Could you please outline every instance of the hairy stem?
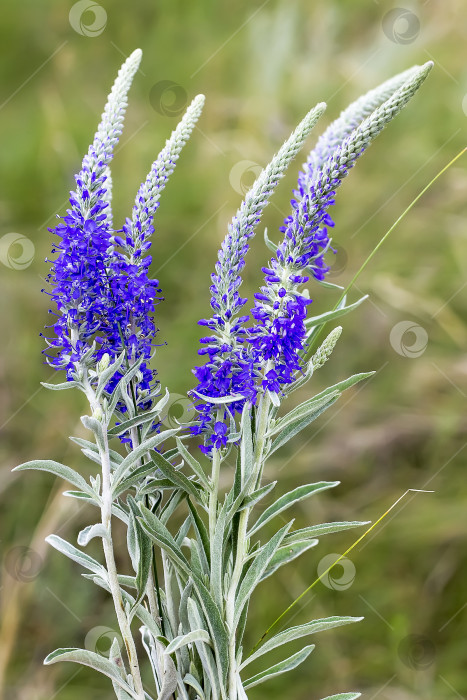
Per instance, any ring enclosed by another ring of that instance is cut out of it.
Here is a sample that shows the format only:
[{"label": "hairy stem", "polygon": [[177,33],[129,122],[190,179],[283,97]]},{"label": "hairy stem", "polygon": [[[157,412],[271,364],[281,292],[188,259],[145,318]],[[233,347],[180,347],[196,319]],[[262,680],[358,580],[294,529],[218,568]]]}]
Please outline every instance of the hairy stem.
[{"label": "hairy stem", "polygon": [[217,510],[218,498],[219,480],[221,459],[220,454],[220,450],[214,448],[213,451],[211,485],[211,490],[209,498],[209,529],[210,541],[212,542],[214,537],[217,519]]},{"label": "hairy stem", "polygon": [[[102,435],[102,440],[97,440],[101,460],[102,474],[102,489],[101,522],[107,534],[102,538],[104,554],[108,576],[108,580],[119,627],[126,650],[131,674],[136,692],[141,700],[145,700],[145,695],[139,665],[135,643],[132,635],[131,626],[125,611],[119,584],[112,539],[112,505],[111,472],[108,440],[106,426],[103,426]],[[88,381],[87,382],[86,393],[93,412],[97,409],[102,410]]]},{"label": "hairy stem", "polygon": [[[236,647],[236,631],[234,627],[235,607],[236,596],[249,544],[247,536],[249,515],[252,508],[245,508],[240,512],[239,520],[236,556],[232,576],[226,601],[226,620],[229,636],[229,677],[228,696],[229,700],[237,700],[237,670]],[[271,402],[269,396],[265,394],[261,398],[258,410],[258,417],[255,440],[254,467],[256,477],[253,481],[252,491],[258,487],[258,482],[261,478],[265,435],[267,429],[269,410]]]}]

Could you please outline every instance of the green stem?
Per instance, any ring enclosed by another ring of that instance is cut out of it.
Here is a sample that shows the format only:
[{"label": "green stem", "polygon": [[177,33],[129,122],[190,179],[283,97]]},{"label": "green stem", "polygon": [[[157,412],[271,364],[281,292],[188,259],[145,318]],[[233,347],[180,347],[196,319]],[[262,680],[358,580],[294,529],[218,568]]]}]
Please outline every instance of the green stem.
[{"label": "green stem", "polygon": [[[102,538],[109,585],[120,630],[127,654],[131,674],[136,692],[140,700],[146,700],[140,672],[138,658],[135,644],[131,630],[131,626],[125,611],[119,583],[114,553],[112,537],[112,506],[113,500],[111,482],[111,470],[107,431],[107,426],[103,426],[102,439],[97,441],[101,460],[102,474],[101,522],[107,534]],[[102,410],[86,376],[84,380],[86,392],[92,411]]]},{"label": "green stem", "polygon": [[[245,559],[248,552],[249,542],[247,536],[249,515],[252,508],[245,508],[240,512],[237,539],[236,558],[226,601],[226,620],[229,637],[229,700],[237,700],[237,670],[236,647],[236,631],[234,627],[235,609],[235,601]],[[251,490],[257,488],[261,478],[263,463],[263,453],[271,399],[265,393],[261,398],[258,410],[258,420],[256,428],[256,435],[254,455],[254,469],[256,473],[256,478],[253,482]]]}]

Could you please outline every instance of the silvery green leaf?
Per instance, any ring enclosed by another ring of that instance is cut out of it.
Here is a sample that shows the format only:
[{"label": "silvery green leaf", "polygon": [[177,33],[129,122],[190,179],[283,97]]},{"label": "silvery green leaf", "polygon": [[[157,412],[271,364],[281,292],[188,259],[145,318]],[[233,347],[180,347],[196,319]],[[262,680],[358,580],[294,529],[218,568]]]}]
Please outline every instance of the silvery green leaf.
[{"label": "silvery green leaf", "polygon": [[286,629],[274,636],[266,642],[243,662],[241,668],[246,666],[264,654],[282,645],[300,638],[323,631],[356,622],[361,621],[363,617],[338,617],[336,616],[312,621],[308,623]]},{"label": "silvery green leaf", "polygon": [[244,606],[251,596],[254,590],[260,581],[263,574],[269,565],[275,553],[287,532],[290,528],[291,524],[290,522],[283,527],[258,551],[239,586],[235,601],[235,605],[234,628],[238,622]]},{"label": "silvery green leaf", "polygon": [[79,383],[75,381],[67,381],[62,383],[54,384],[43,382],[39,383],[45,388],[56,391],[64,390],[72,388],[79,387]]},{"label": "silvery green leaf", "polygon": [[322,699],[323,700],[356,700],[361,697],[361,693],[357,692],[357,693],[352,692],[350,693],[340,693],[336,695],[328,696],[327,697]]},{"label": "silvery green leaf", "polygon": [[[98,446],[94,443],[90,441],[78,437],[70,436],[70,440],[82,448],[82,452],[85,449],[92,451],[99,455],[99,450]],[[119,465],[124,459],[121,454],[109,448],[109,454],[112,462],[114,462]]]},{"label": "silvery green leaf", "polygon": [[203,629],[197,629],[192,631],[187,634],[179,636],[173,639],[165,650],[164,654],[170,654],[174,652],[181,647],[192,643],[196,641],[201,641],[211,646],[211,641],[208,633]]},{"label": "silvery green leaf", "polygon": [[369,298],[369,295],[365,295],[357,301],[347,306],[345,304],[345,297],[336,309],[329,311],[317,316],[306,318],[305,323],[306,327],[310,329],[317,328],[350,312],[362,304],[362,302]]},{"label": "silvery green leaf", "polygon": [[328,482],[323,481],[300,486],[285,494],[279,498],[261,514],[249,532],[249,536],[256,532],[274,517],[288,508],[292,505],[312,495],[314,495],[328,489],[333,488],[340,484],[340,481]]},{"label": "silvery green leaf", "polygon": [[139,520],[143,528],[150,538],[164,550],[176,566],[179,569],[186,575],[190,576],[190,569],[189,564],[175,540],[160,519],[141,503],[139,507],[141,514]]},{"label": "silvery green leaf", "polygon": [[95,434],[96,438],[101,438],[103,433],[102,423],[93,416],[83,415],[81,417],[81,421],[84,427]]},{"label": "silvery green leaf", "polygon": [[128,386],[139,370],[142,363],[148,360],[142,355],[123,376],[118,383],[112,394],[112,398],[109,405],[109,413],[111,416],[114,412],[117,404],[119,400],[125,401],[130,417],[134,416],[134,406],[132,401],[132,397],[129,396],[127,390]]},{"label": "silvery green leaf", "polygon": [[264,233],[264,240],[267,247],[275,254],[278,246],[271,241],[268,236],[267,229],[268,228],[265,228]]},{"label": "silvery green leaf", "polygon": [[61,661],[68,661],[78,663],[82,665],[88,666],[109,677],[132,698],[139,700],[139,697],[121,677],[118,667],[108,659],[92,651],[74,648],[62,648],[55,651],[48,655],[44,661],[44,664],[49,665]]},{"label": "silvery green leaf", "polygon": [[67,541],[56,535],[50,535],[44,539],[57,550],[82,566],[105,579],[107,576],[107,572],[103,566],[90,556],[78,549]]},{"label": "silvery green leaf", "polygon": [[285,444],[297,434],[300,432],[316,419],[336,402],[340,395],[341,394],[337,394],[319,406],[313,409],[303,417],[290,424],[284,429],[280,433],[268,449],[268,454],[270,455]]},{"label": "silvery green leaf", "polygon": [[[142,604],[136,604],[135,598],[123,588],[119,588],[126,608],[129,610],[133,609],[136,616],[150,631],[152,635],[164,644],[168,644],[168,640],[163,637],[157,620],[153,618],[148,610]],[[104,580],[101,576],[82,574],[83,577],[91,580],[100,587],[110,593],[110,589],[108,581]],[[121,585],[128,585],[125,581]]]},{"label": "silvery green leaf", "polygon": [[108,430],[108,437],[115,437],[120,435],[128,431],[132,428],[141,426],[150,421],[154,420],[158,415],[159,411],[154,408],[153,410],[140,414],[130,419],[120,423],[112,428]]},{"label": "silvery green leaf", "polygon": [[51,460],[32,460],[16,467],[11,471],[23,471],[29,469],[33,470],[46,471],[62,478],[75,486],[80,490],[86,493],[94,499],[95,495],[89,484],[74,470],[58,462]]},{"label": "silvery green leaf", "polygon": [[283,417],[276,421],[274,425],[267,434],[268,437],[282,431],[290,425],[302,420],[310,416],[314,416],[322,408],[328,403],[330,399],[334,399],[340,397],[340,392],[335,391],[324,395],[306,400],[293,409]]},{"label": "silvery green leaf", "polygon": [[262,576],[262,580],[266,579],[282,566],[297,558],[304,552],[318,544],[318,539],[307,539],[309,540],[298,541],[279,548],[272,559],[269,565]]},{"label": "silvery green leaf", "polygon": [[106,369],[99,374],[99,378],[96,390],[96,397],[100,398],[105,388],[109,382],[116,372],[120,370],[123,363],[125,359],[126,351],[124,350],[117,358],[114,362],[109,365]]},{"label": "silvery green leaf", "polygon": [[224,571],[223,562],[224,556],[224,546],[226,538],[227,501],[227,499],[223,504],[218,514],[215,531],[210,544],[211,548],[210,569],[210,588],[217,606],[221,609],[223,604],[223,593],[222,586]]},{"label": "silvery green leaf", "polygon": [[343,286],[335,283],[332,283],[326,280],[320,280],[316,279],[315,281],[321,286],[325,288],[333,289],[342,290],[346,287]]},{"label": "silvery green leaf", "polygon": [[176,440],[178,450],[180,455],[184,460],[190,467],[194,473],[198,478],[205,489],[209,492],[211,491],[211,486],[209,482],[199,461],[194,458],[183,444],[179,437],[177,437]]},{"label": "silvery green leaf", "polygon": [[164,666],[162,674],[162,686],[157,698],[157,700],[169,700],[174,694],[177,688],[178,680],[177,670],[173,661],[169,655],[163,655],[163,662]]},{"label": "silvery green leaf", "polygon": [[[299,374],[296,380],[288,386],[283,388],[283,390],[286,396],[290,395],[294,391],[304,386],[311,378],[314,370],[313,363],[310,359],[304,368],[303,373]],[[270,430],[268,427],[268,434]],[[277,415],[277,408],[276,413]]]},{"label": "silvery green leaf", "polygon": [[371,521],[344,521],[342,522],[337,522],[320,524],[308,527],[291,532],[284,538],[284,543],[292,543],[296,541],[302,541],[307,538],[319,537],[322,535],[334,533],[361,526],[370,524]]},{"label": "silvery green leaf", "polygon": [[187,673],[183,679],[184,683],[194,689],[198,696],[200,700],[206,700],[206,697],[202,688],[198,681],[193,675],[189,673],[188,675]]},{"label": "silvery green leaf", "polygon": [[156,447],[165,440],[170,438],[178,432],[178,428],[170,430],[164,431],[149,438],[131,451],[118,467],[115,471],[113,485],[117,486],[122,478],[126,476],[128,471],[134,466],[137,465],[138,461],[148,452]]},{"label": "silvery green leaf", "polygon": [[[211,649],[202,641],[195,641],[196,648],[202,663],[204,673],[207,677],[211,686],[213,700],[218,700],[223,695],[221,688],[219,674],[219,670],[215,663]],[[197,629],[203,629],[203,620],[201,611],[194,599],[189,598],[187,602],[187,608],[189,621],[192,628]]]},{"label": "silvery green leaf", "polygon": [[[117,638],[114,638],[111,647],[109,655],[109,660],[112,664],[116,666],[122,676],[122,680],[126,680],[125,672],[125,668],[122,656],[120,652],[119,644]],[[129,694],[113,681],[112,683],[117,700],[131,700],[131,696]]]},{"label": "silvery green leaf", "polygon": [[270,493],[277,483],[277,481],[274,481],[258,489],[245,498],[243,502],[238,509],[240,511],[247,507],[251,508],[252,507],[268,494]]},{"label": "silvery green leaf", "polygon": [[107,538],[108,540],[109,534],[105,527],[104,527],[102,523],[96,523],[88,526],[79,532],[77,540],[80,546],[86,546],[90,540],[96,537]]},{"label": "silvery green leaf", "polygon": [[195,394],[200,398],[209,403],[217,405],[227,404],[244,399],[243,395],[235,395],[233,394],[228,396],[222,397],[213,397],[207,396],[196,391],[192,390],[194,394]]},{"label": "silvery green leaf", "polygon": [[268,390],[267,395],[270,399],[272,403],[276,408],[280,407],[281,403],[278,393]]},{"label": "silvery green leaf", "polygon": [[80,500],[84,500],[92,503],[100,507],[100,502],[97,495],[92,496],[88,494],[81,491],[76,491],[66,490],[62,495],[69,497],[75,498]]},{"label": "silvery green leaf", "polygon": [[124,575],[118,574],[118,581],[120,585],[136,589],[136,578],[133,576]]},{"label": "silvery green leaf", "polygon": [[153,452],[153,459],[157,467],[168,480],[172,482],[172,484],[194,498],[195,501],[200,502],[200,491],[193,482],[180,472],[176,471],[173,465],[169,462],[158,452]]},{"label": "silvery green leaf", "polygon": [[336,392],[342,392],[347,389],[375,374],[374,370],[369,372],[360,373],[353,375],[345,380],[342,381],[325,389],[321,392],[307,401],[311,402],[317,400],[324,396],[327,396]]},{"label": "silvery green leaf", "polygon": [[305,660],[314,649],[315,645],[308,646],[284,660],[272,666],[266,670],[246,680],[243,684],[245,689],[247,689],[259,684],[273,677],[286,672],[295,668]]},{"label": "silvery green leaf", "polygon": [[133,567],[136,573],[136,589],[138,594],[136,599],[136,603],[140,602],[144,595],[148,581],[152,563],[153,554],[151,541],[148,536],[144,531],[138,519],[140,512],[135,500],[129,495],[126,501],[130,507],[130,519],[131,527],[127,528],[129,533],[131,530],[131,547],[129,547],[129,551],[132,556]]},{"label": "silvery green leaf", "polygon": [[115,487],[113,489],[113,494],[115,498],[148,476],[154,474],[156,470],[156,466],[154,462],[150,461],[133,471]]},{"label": "silvery green leaf", "polygon": [[193,524],[193,526],[202,550],[204,554],[204,564],[208,571],[209,570],[210,562],[210,546],[209,535],[206,527],[199,515],[195,507],[187,497],[187,503],[189,507]]}]

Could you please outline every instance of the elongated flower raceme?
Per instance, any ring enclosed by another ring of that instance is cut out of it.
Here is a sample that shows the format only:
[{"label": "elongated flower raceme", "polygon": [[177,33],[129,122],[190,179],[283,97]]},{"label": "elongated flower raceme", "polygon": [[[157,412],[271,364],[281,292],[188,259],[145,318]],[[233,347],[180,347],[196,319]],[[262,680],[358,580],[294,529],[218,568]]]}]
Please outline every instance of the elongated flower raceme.
[{"label": "elongated flower raceme", "polygon": [[[149,270],[153,258],[148,252],[152,244],[150,239],[154,232],[153,219],[159,205],[159,199],[175,166],[183,147],[186,143],[201,113],[204,103],[204,95],[198,95],[190,105],[181,121],[154,162],[146,179],[140,187],[136,196],[131,219],[127,219],[122,229],[111,237],[112,248],[107,271],[108,294],[115,311],[103,319],[99,331],[100,353],[108,352],[114,358],[125,350],[131,363],[143,358],[139,368],[141,376],[138,385],[136,399],[143,409],[150,407],[147,398],[155,378],[155,370],[150,369],[148,363],[153,352],[156,333],[154,314],[156,304],[162,299],[158,280],[150,279]],[[111,387],[118,383],[122,373],[116,372],[112,380]]]},{"label": "elongated flower raceme", "polygon": [[[290,162],[298,153],[308,135],[325,109],[323,102],[311,110],[265,169],[261,173],[246,196],[230,225],[219,252],[216,272],[212,275],[211,306],[215,313],[210,319],[203,319],[199,323],[209,329],[212,334],[201,339],[201,343],[207,346],[198,352],[208,357],[206,364],[193,370],[198,382],[195,392],[211,397],[226,396],[236,393],[237,384],[250,393],[250,399],[255,400],[255,378],[250,374],[248,365],[243,363],[243,345],[245,332],[242,327],[248,317],[239,315],[247,300],[241,297],[238,291],[242,283],[241,273],[245,264],[245,256],[249,247],[248,242],[252,236],[271,195]],[[210,403],[202,403],[197,405],[200,411],[200,424],[192,430],[196,434],[205,432],[208,425],[212,425],[214,421],[214,412]],[[241,404],[232,408],[241,410]],[[210,442],[206,449],[210,451]]]},{"label": "elongated flower raceme", "polygon": [[[121,133],[128,89],[140,62],[141,53],[138,49],[130,56],[121,69],[110,94],[98,130],[77,178],[77,190],[70,195],[71,209],[53,232],[62,239],[54,252],[59,252],[48,279],[52,287],[51,295],[57,306],[57,320],[53,326],[56,337],[47,340],[54,353],[49,359],[50,364],[59,369],[66,368],[68,379],[72,379],[78,363],[86,356],[88,364],[94,365],[106,356],[111,362],[124,353],[127,365],[139,361],[139,373],[133,385],[137,407],[144,409],[149,408],[156,384],[156,372],[148,366],[155,344],[156,329],[154,319],[155,306],[161,299],[158,281],[149,278],[149,270],[152,259],[148,252],[151,246],[150,238],[154,231],[153,218],[159,204],[159,198],[200,114],[204,101],[203,95],[196,98],[154,162],[145,181],[138,190],[132,216],[119,232],[112,229],[110,163],[112,151]],[[112,391],[122,376],[123,369],[114,373],[107,390]],[[124,403],[118,406],[125,413]]]},{"label": "elongated flower raceme", "polygon": [[275,392],[293,381],[296,373],[303,368],[301,356],[306,346],[306,332],[305,321],[310,300],[307,294],[298,292],[311,275],[318,280],[323,280],[327,270],[323,255],[330,245],[327,226],[334,225],[327,211],[335,201],[335,191],[360,156],[386,125],[407,103],[424,81],[432,66],[430,62],[419,68],[413,68],[401,77],[409,77],[399,88],[400,76],[383,85],[384,89],[370,92],[369,105],[393,88],[393,94],[378,107],[355,128],[351,129],[355,119],[366,112],[361,100],[355,109],[352,105],[337,122],[337,126],[328,128],[329,138],[320,141],[317,154],[309,159],[299,179],[299,185],[292,203],[292,214],[287,217],[281,230],[284,236],[267,268],[263,268],[266,284],[256,296],[256,302],[252,314],[257,322],[247,335],[252,347],[251,363],[260,366],[269,360],[273,363],[262,383],[263,387]]},{"label": "elongated flower raceme", "polygon": [[101,326],[102,319],[109,313],[108,289],[106,271],[111,248],[110,175],[109,165],[114,148],[121,134],[127,102],[126,97],[141,59],[141,50],[135,50],[123,65],[119,72],[108,99],[97,131],[82,164],[82,168],[76,178],[77,189],[70,193],[70,208],[60,224],[51,230],[60,240],[52,252],[59,255],[52,262],[52,269],[47,279],[52,288],[50,295],[57,308],[57,319],[53,326],[55,337],[46,340],[53,353],[47,361],[56,369],[66,369],[69,379],[75,369],[75,363],[80,361],[89,348],[94,336]]}]

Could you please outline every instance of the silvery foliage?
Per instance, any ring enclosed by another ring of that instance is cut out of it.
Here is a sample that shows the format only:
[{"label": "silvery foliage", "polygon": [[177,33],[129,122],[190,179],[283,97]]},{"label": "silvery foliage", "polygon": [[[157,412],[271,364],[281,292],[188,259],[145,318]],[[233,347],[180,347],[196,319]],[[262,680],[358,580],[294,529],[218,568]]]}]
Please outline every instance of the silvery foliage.
[{"label": "silvery foliage", "polygon": [[[266,390],[254,407],[247,401],[240,419],[232,421],[228,446],[213,450],[212,461],[199,461],[185,426],[154,431],[154,425],[162,425],[171,400],[169,392],[153,398],[152,409],[142,413],[134,408],[132,389],[142,360],[129,364],[124,352],[114,362],[106,355],[95,365],[93,347],[77,364],[71,381],[45,387],[55,390],[78,389],[86,395],[91,411],[81,419],[91,439],[71,438],[97,469],[89,481],[72,468],[50,460],[36,460],[20,465],[17,470],[38,469],[65,479],[73,487],[65,494],[95,507],[97,516],[79,533],[76,545],[52,534],[47,542],[84,569],[83,576],[112,594],[123,647],[115,639],[108,658],[86,649],[64,648],[51,653],[44,662],[70,661],[86,665],[109,677],[118,700],[167,700],[172,697],[184,700],[246,700],[249,689],[303,663],[314,649],[313,643],[269,666],[267,653],[290,642],[362,619],[353,617],[329,617],[294,626],[265,637],[252,653],[242,647],[250,599],[260,583],[280,568],[318,544],[319,536],[364,525],[360,522],[325,523],[294,530],[292,519],[271,533],[271,526],[294,505],[339,485],[333,481],[306,484],[283,494],[277,484],[262,480],[267,459],[308,426],[339,399],[344,391],[372,374],[360,373],[323,390],[285,412],[281,404],[292,392],[311,383],[315,372],[328,360],[342,331],[335,327],[304,364],[304,369],[279,397]],[[307,161],[321,166],[336,147],[346,142],[346,153],[357,154],[412,96],[428,72],[426,67],[410,69],[360,98],[328,128]],[[265,171],[241,206],[230,241],[234,249],[242,246],[241,230],[257,217],[258,187],[262,206],[323,109],[320,104],[308,117]],[[128,89],[139,62],[141,52],[135,52],[119,74],[89,154],[113,149],[115,133],[120,132]],[[196,118],[183,121],[157,159],[167,178],[193,127],[202,105],[202,97],[193,102]],[[152,169],[136,198],[137,215],[132,221],[135,240],[139,234],[136,221],[150,221],[157,205],[151,193],[160,191],[159,168]],[[112,520],[119,519],[125,527],[132,574],[117,572],[112,539]],[[364,298],[348,305],[345,297],[335,309],[307,320],[309,348],[325,325],[357,308]],[[138,632],[154,678],[150,688],[143,688],[140,659],[135,641]],[[219,474],[229,455],[235,466],[233,479],[225,494],[219,493]],[[101,539],[104,556],[99,562],[84,551],[92,538]],[[360,692],[334,694],[324,700],[356,700]],[[209,399],[223,412],[231,397]],[[130,433],[132,440],[119,448],[118,435]],[[250,673],[249,665],[261,658],[263,669]],[[119,372],[122,378],[111,391],[110,381]],[[270,505],[258,509],[266,495]],[[123,404],[127,409],[123,415],[117,411]],[[107,158],[99,167],[108,168]]]}]

